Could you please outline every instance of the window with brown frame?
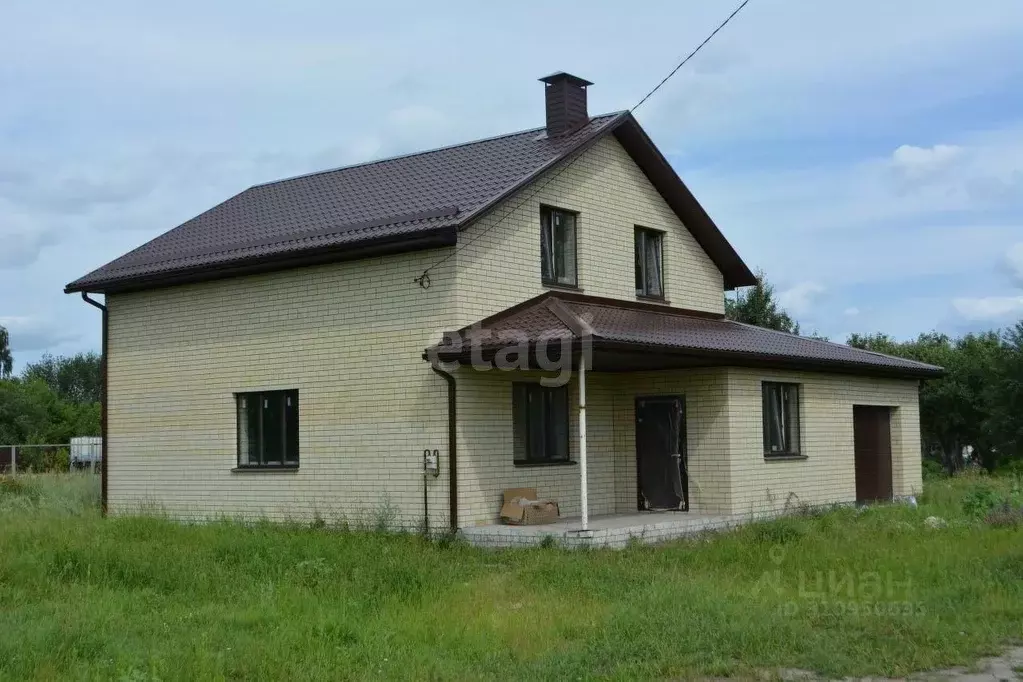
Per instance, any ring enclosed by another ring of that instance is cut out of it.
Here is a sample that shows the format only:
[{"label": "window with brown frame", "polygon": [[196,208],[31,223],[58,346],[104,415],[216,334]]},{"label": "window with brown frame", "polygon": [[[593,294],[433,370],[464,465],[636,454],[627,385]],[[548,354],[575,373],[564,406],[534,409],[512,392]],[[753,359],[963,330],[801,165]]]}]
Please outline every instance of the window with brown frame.
[{"label": "window with brown frame", "polygon": [[577,214],[564,210],[541,206],[541,255],[542,283],[550,285],[577,286],[576,248],[577,244]]},{"label": "window with brown frame", "polygon": [[299,463],[299,411],[297,390],[284,390],[236,394],[237,414],[238,468],[268,468],[297,467]]},{"label": "window with brown frame", "polygon": [[663,255],[662,251],[663,233],[659,231],[640,227],[635,227],[635,273],[636,295],[642,297],[664,299],[663,274]]},{"label": "window with brown frame", "polygon": [[569,411],[567,386],[546,387],[536,383],[515,382],[513,387],[514,464],[521,465],[569,462]]},{"label": "window with brown frame", "polygon": [[800,455],[800,428],[799,385],[794,383],[762,382],[763,423],[764,457]]}]

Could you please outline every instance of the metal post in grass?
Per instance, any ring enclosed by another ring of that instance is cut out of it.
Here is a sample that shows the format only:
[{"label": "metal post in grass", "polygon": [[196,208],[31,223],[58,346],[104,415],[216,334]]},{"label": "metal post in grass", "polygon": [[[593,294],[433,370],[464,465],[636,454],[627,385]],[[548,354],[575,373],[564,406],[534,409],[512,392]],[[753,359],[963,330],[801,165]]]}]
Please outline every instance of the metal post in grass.
[{"label": "metal post in grass", "polygon": [[11,465],[10,467],[11,471],[11,475],[14,476],[17,474],[17,446],[11,445]]}]

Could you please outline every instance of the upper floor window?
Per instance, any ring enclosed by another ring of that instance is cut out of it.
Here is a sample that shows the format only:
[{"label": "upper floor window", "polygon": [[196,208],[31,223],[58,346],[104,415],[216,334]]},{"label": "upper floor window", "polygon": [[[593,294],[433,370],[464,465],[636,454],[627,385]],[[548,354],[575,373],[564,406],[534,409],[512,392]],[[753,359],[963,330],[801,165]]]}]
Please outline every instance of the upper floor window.
[{"label": "upper floor window", "polygon": [[635,268],[636,290],[637,296],[656,298],[664,298],[662,247],[663,233],[659,231],[637,227],[635,231]]},{"label": "upper floor window", "polygon": [[238,467],[296,467],[299,463],[298,438],[299,415],[297,390],[236,393],[237,413]]},{"label": "upper floor window", "polygon": [[764,457],[790,455],[798,455],[800,451],[800,430],[799,385],[790,383],[762,382],[762,388]]},{"label": "upper floor window", "polygon": [[549,207],[541,207],[541,248],[542,282],[546,284],[577,286],[576,249],[576,232],[577,214]]},{"label": "upper floor window", "polygon": [[536,383],[517,383],[513,384],[513,413],[514,435],[513,447],[514,463],[518,465],[565,462],[569,461],[569,412],[567,387],[546,387]]}]

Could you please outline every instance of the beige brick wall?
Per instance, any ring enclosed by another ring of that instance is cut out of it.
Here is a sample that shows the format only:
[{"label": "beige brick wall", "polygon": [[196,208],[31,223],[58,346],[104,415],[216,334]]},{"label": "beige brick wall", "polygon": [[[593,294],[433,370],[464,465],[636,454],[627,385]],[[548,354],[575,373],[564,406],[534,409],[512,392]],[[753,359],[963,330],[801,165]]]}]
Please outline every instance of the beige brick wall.
[{"label": "beige brick wall", "polygon": [[[488,229],[504,213],[485,218],[462,234],[460,244],[471,244],[431,273],[432,287],[424,292],[410,280],[449,251],[420,252],[110,297],[109,393],[110,503],[115,514],[149,506],[183,518],[226,516],[367,520],[385,514],[404,524],[418,523],[422,513],[421,452],[426,447],[441,449],[442,470],[447,468],[445,383],[419,358],[422,349],[437,339],[440,331],[464,325],[542,292],[539,264],[539,206],[541,202],[579,211],[579,282],[587,294],[634,300],[633,225],[665,229],[665,293],[674,305],[716,311],[722,310],[721,274],[614,139],[601,141],[527,203],[520,203],[532,187],[505,203],[514,213],[492,231]],[[460,392],[465,420],[461,429],[465,519],[494,516],[493,494],[509,481],[525,484],[550,480],[555,474],[523,481],[495,458],[512,434],[498,415],[506,392],[486,390],[503,380],[494,375],[467,382]],[[293,473],[236,473],[235,392],[297,388],[300,393],[300,469]],[[612,511],[627,494],[616,490],[611,392],[597,384],[591,397],[595,487],[610,491],[597,510]],[[447,524],[447,476],[429,481],[431,514],[437,526]],[[578,477],[567,468],[552,485],[560,498],[577,499]],[[579,513],[568,501],[566,513]],[[489,403],[492,414],[478,411]]]},{"label": "beige brick wall", "polygon": [[[922,490],[917,382],[820,373],[715,368],[629,374],[588,374],[587,442],[590,514],[633,513],[637,508],[635,432],[635,399],[641,397],[682,395],[686,402],[690,514],[749,514],[779,511],[802,504],[815,505],[855,501],[852,405],[882,405],[894,407],[892,423],[893,485],[895,495],[917,494]],[[511,381],[537,379],[539,375],[500,371],[478,372],[459,369],[459,448],[463,454],[460,478],[462,525],[496,523],[503,488],[535,487],[541,497],[557,500],[564,516],[579,516],[580,473],[578,466],[516,467],[513,462]],[[761,381],[782,381],[800,384],[803,461],[768,461],[763,456]],[[570,451],[573,461],[578,458],[577,379],[569,383],[571,404]]]},{"label": "beige brick wall", "polygon": [[[580,515],[579,494],[580,471],[578,466],[515,467],[513,456],[512,381],[539,381],[540,374],[493,370],[485,372],[465,368],[458,371],[459,460],[460,522],[464,526],[498,521],[502,490],[514,487],[534,487],[540,496],[558,501],[563,517]],[[614,490],[615,475],[610,432],[612,424],[609,393],[598,381],[589,387],[588,435],[590,511],[594,514],[615,512]],[[578,386],[574,381],[569,385],[570,417],[570,459],[578,460]]]},{"label": "beige brick wall", "polygon": [[466,230],[460,238],[465,246],[458,251],[457,300],[463,326],[544,292],[540,269],[540,205],[544,204],[579,212],[577,244],[579,287],[588,295],[635,301],[634,229],[637,225],[665,231],[663,260],[666,298],[676,307],[723,313],[723,279],[721,273],[618,142],[612,136],[599,141],[552,181],[548,173],[535,183],[544,188],[537,193],[532,185],[507,200],[503,206]]},{"label": "beige brick wall", "polygon": [[[206,518],[217,515],[308,520],[318,514],[326,520],[373,521],[382,514],[409,525],[422,519],[422,449],[439,448],[446,467],[446,385],[419,356],[440,330],[450,326],[452,261],[432,273],[433,286],[425,292],[410,279],[446,252],[438,250],[336,264],[109,297],[109,497],[113,513],[131,512],[144,505],[184,518]],[[236,463],[235,392],[298,388],[300,396],[300,469],[293,473],[232,473]],[[437,527],[447,526],[447,477],[429,481],[431,514]]]},{"label": "beige brick wall", "polygon": [[[665,229],[665,290],[673,306],[722,312],[722,276],[615,140],[605,139],[523,205],[521,194],[505,203],[514,213],[491,231],[500,214],[483,219],[460,236],[466,247],[431,273],[432,286],[424,292],[410,280],[451,250],[419,252],[109,297],[109,498],[114,514],[156,507],[182,519],[232,516],[373,523],[380,517],[409,527],[422,519],[422,449],[440,449],[442,476],[427,482],[433,526],[447,526],[446,385],[419,356],[441,331],[462,326],[540,293],[539,204],[544,203],[579,211],[579,283],[586,294],[633,300],[633,226]],[[792,491],[804,502],[847,500],[853,492],[851,404],[896,404],[893,433],[897,495],[920,490],[917,383],[822,375],[715,369],[622,375],[590,374],[589,395],[590,512],[596,514],[636,510],[634,397],[681,394],[687,401],[692,513],[746,512],[779,507]],[[512,461],[511,374],[458,369],[460,525],[493,522],[504,487],[530,486],[560,502],[566,517],[579,514],[579,467],[515,468]],[[235,392],[299,389],[301,469],[293,473],[236,473]],[[804,462],[764,463],[761,450],[759,380],[772,377],[804,383]],[[576,423],[572,416],[572,455],[577,456]]]},{"label": "beige brick wall", "polygon": [[618,511],[633,512],[637,509],[635,422],[635,398],[641,397],[681,395],[685,400],[689,485],[690,513],[725,514],[730,512],[731,471],[729,465],[729,434],[728,377],[725,367],[685,371],[649,372],[625,375],[613,375],[618,392],[615,398],[615,414],[616,470],[618,477]]},{"label": "beige brick wall", "polygon": [[[688,421],[687,438],[690,468],[690,496],[692,513],[729,513],[728,416],[726,401],[727,370],[720,368],[688,371],[650,372],[630,375],[589,373],[587,383],[587,434],[589,511],[592,515],[637,512],[635,429],[635,399],[639,397],[681,395],[685,397]],[[514,487],[534,487],[543,498],[557,500],[563,516],[580,515],[580,471],[578,466],[516,467],[513,461],[512,381],[539,381],[539,374],[492,370],[484,373],[465,369],[459,371],[459,450],[467,455],[460,459],[459,480],[462,502],[460,513],[464,526],[497,522],[502,490]],[[570,431],[570,455],[573,462],[578,460],[578,383],[574,377],[569,385],[571,414]]]},{"label": "beige brick wall", "polygon": [[[922,490],[918,381],[869,378],[838,374],[730,369],[728,382],[730,425],[732,496],[732,512],[737,514],[758,513],[784,509],[786,504],[818,504],[855,501],[853,405],[893,406],[892,429],[893,489],[895,496],[917,494]],[[801,452],[808,458],[795,461],[768,461],[763,456],[761,381],[793,382],[800,385],[801,422]]]}]

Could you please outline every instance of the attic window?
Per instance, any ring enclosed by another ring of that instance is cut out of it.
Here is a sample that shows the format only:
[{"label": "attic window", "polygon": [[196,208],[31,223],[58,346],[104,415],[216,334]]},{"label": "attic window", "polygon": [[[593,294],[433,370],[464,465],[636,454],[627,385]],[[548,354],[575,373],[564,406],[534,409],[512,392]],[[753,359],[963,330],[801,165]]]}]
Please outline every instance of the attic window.
[{"label": "attic window", "polygon": [[576,252],[576,232],[577,214],[564,210],[541,206],[541,250],[542,282],[548,285],[577,286]]},{"label": "attic window", "polygon": [[663,256],[662,251],[663,233],[659,231],[640,227],[636,227],[635,232],[635,265],[636,295],[640,297],[664,299],[663,279]]}]

